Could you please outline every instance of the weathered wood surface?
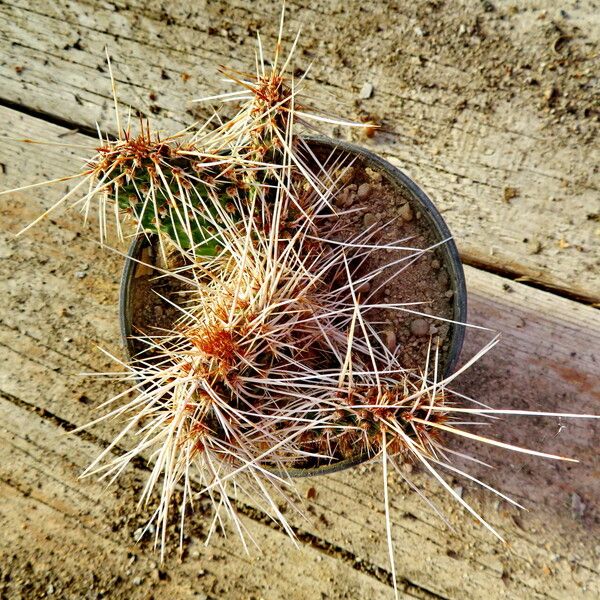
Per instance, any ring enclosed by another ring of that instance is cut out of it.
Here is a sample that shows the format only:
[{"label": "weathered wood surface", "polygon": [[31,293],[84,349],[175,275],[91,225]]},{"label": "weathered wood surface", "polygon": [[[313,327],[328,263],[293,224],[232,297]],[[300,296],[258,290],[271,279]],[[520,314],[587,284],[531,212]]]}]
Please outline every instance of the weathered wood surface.
[{"label": "weathered wood surface", "polygon": [[[136,545],[133,537],[145,517],[135,512],[135,495],[146,473],[133,468],[121,483],[102,496],[93,480],[77,481],[78,473],[118,430],[116,422],[99,425],[88,434],[65,436],[65,431],[93,419],[97,407],[115,388],[79,373],[105,371],[111,366],[95,345],[120,353],[117,320],[117,291],[122,259],[98,247],[93,226],[81,232],[80,215],[59,213],[17,240],[13,234],[54,202],[61,189],[17,193],[2,199],[0,344],[1,448],[0,562],[3,574],[0,591],[8,597],[40,597],[52,588],[58,597],[98,597],[104,588],[108,597],[193,597],[194,593],[212,598],[375,598],[391,596],[383,509],[381,468],[375,464],[298,484],[303,495],[313,486],[317,497],[306,501],[306,519],[290,517],[301,539],[299,552],[270,526],[247,498],[240,505],[245,521],[264,548],[264,554],[246,558],[234,537],[217,539],[214,548],[205,551],[200,544],[208,522],[202,511],[193,519],[185,556],[180,564],[174,550],[162,567],[148,542]],[[499,439],[580,458],[581,464],[567,465],[478,448],[475,455],[499,467],[493,471],[469,470],[531,508],[522,513],[462,482],[464,496],[510,541],[504,547],[456,506],[422,472],[410,476],[447,515],[454,530],[449,530],[429,508],[394,475],[391,482],[392,514],[398,574],[404,596],[424,598],[597,598],[600,594],[600,564],[598,499],[600,490],[599,423],[513,418],[499,422],[494,431]],[[503,342],[461,382],[461,390],[498,407],[597,413],[600,319],[595,309],[469,267],[470,320],[505,332]],[[0,185],[15,186],[26,173],[33,181],[67,172],[74,152],[7,142],[0,147],[0,163],[8,165]],[[0,111],[0,134],[86,144],[87,137],[4,107]],[[464,355],[472,353],[482,339],[470,335]],[[570,508],[576,494],[586,506],[584,512]],[[471,443],[455,443],[457,450],[472,451]]]},{"label": "weathered wood surface", "polygon": [[189,529],[196,534],[187,538],[185,559],[180,563],[172,558],[161,565],[147,540],[136,543],[136,529],[144,526],[143,520],[132,515],[131,506],[135,502],[134,489],[140,490],[145,473],[137,471],[127,474],[126,496],[113,487],[110,494],[97,483],[81,484],[77,476],[100,450],[100,446],[75,437],[64,437],[55,422],[15,404],[14,399],[0,396],[0,414],[4,425],[0,431],[0,494],[3,500],[0,509],[2,571],[8,574],[26,548],[31,570],[16,571],[0,594],[4,599],[20,588],[24,597],[90,598],[101,594],[109,598],[148,598],[151,592],[159,598],[246,598],[250,597],[295,598],[327,597],[333,581],[337,581],[335,597],[389,599],[389,587],[345,563],[304,544],[297,550],[292,549],[286,536],[253,519],[241,516],[243,524],[264,551],[247,556],[235,538],[219,538],[207,549],[198,537],[207,531],[206,520],[199,516],[189,522]]},{"label": "weathered wood surface", "polygon": [[[285,41],[289,44],[298,26],[304,27],[295,66],[303,69],[314,60],[306,88],[315,103],[349,118],[370,115],[383,124],[382,132],[366,144],[390,158],[415,178],[441,207],[467,262],[513,276],[527,278],[595,302],[600,301],[598,168],[598,47],[600,14],[594,1],[586,0],[565,8],[561,2],[541,0],[508,4],[472,0],[457,2],[334,2],[319,3],[291,2]],[[280,4],[266,1],[176,3],[159,0],[89,0],[85,1],[5,0],[0,3],[0,100],[78,127],[94,128],[96,123],[115,131],[104,52],[105,45],[113,55],[121,100],[167,129],[187,125],[199,111],[189,100],[221,90],[215,68],[222,63],[247,70],[254,64],[255,31],[260,28],[267,49],[273,46]],[[374,84],[373,98],[359,100],[359,91],[365,81]]]},{"label": "weathered wood surface", "polygon": [[[104,384],[75,374],[105,370],[109,366],[94,344],[119,352],[116,301],[121,258],[103,252],[92,242],[94,230],[81,234],[77,215],[59,215],[17,242],[11,235],[51,203],[54,192],[43,191],[2,198],[0,346],[1,429],[0,596],[112,597],[309,598],[391,598],[379,467],[371,466],[300,484],[302,492],[314,486],[317,498],[306,502],[307,520],[292,519],[302,541],[298,551],[248,503],[240,505],[244,520],[263,548],[263,555],[246,557],[234,537],[215,540],[212,550],[200,546],[207,519],[202,512],[194,518],[182,563],[173,554],[162,567],[147,541],[136,544],[133,536],[144,519],[134,511],[135,492],[146,473],[133,469],[119,486],[102,495],[95,481],[77,481],[77,474],[117,431],[115,423],[96,427],[91,436],[63,436],[65,431],[96,416],[94,409],[110,392]],[[333,2],[319,8],[291,5],[290,30],[304,24],[298,67],[316,59],[309,81],[310,94],[343,115],[373,114],[385,127],[369,144],[408,171],[440,205],[468,261],[546,284],[591,300],[599,299],[598,245],[597,123],[591,106],[600,18],[589,1],[565,9],[548,1],[485,12],[485,3],[358,4]],[[7,135],[87,143],[91,139],[55,126],[18,113],[33,112],[72,127],[114,126],[103,48],[110,46],[122,99],[167,128],[179,127],[197,112],[189,99],[217,91],[216,64],[251,67],[255,28],[260,27],[268,44],[273,41],[278,5],[264,2],[205,3],[190,11],[184,3],[91,1],[87,2],[0,2],[0,101],[18,110],[0,110],[0,130]],[[600,550],[598,546],[599,428],[594,424],[508,418],[497,426],[498,438],[579,457],[583,463],[569,466],[482,450],[477,454],[500,468],[488,473],[470,470],[531,508],[523,514],[463,484],[464,494],[511,543],[505,548],[463,514],[420,472],[411,476],[448,514],[452,532],[402,483],[392,479],[392,514],[398,571],[404,596],[426,598],[597,598],[600,594]],[[593,309],[469,268],[472,320],[506,332],[501,346],[473,370],[460,389],[496,406],[597,413],[600,322]],[[3,143],[1,188],[72,172],[70,152]],[[365,80],[376,86],[373,98],[354,104]],[[505,189],[516,188],[519,196],[504,202]],[[586,506],[585,511],[570,508],[578,497]]]}]

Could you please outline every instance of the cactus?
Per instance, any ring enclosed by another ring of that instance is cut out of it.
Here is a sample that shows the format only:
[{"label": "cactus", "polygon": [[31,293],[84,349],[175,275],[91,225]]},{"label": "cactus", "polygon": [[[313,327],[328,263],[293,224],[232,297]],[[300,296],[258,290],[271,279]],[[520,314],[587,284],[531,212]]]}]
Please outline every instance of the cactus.
[{"label": "cactus", "polygon": [[[368,329],[355,301],[354,287],[377,276],[377,272],[359,275],[360,261],[353,258],[378,251],[369,234],[348,235],[345,243],[335,244],[314,235],[315,225],[312,218],[324,203],[330,203],[337,189],[331,186],[325,199],[310,186],[278,179],[277,188],[257,188],[259,194],[269,195],[269,203],[261,198],[264,219],[242,219],[234,229],[223,223],[215,232],[223,245],[223,253],[195,262],[193,255],[177,276],[188,278],[179,319],[170,333],[141,338],[152,355],[143,354],[129,368],[129,377],[137,390],[143,380],[143,391],[136,399],[106,416],[133,415],[127,427],[141,418],[153,420],[137,448],[107,464],[95,463],[90,472],[118,473],[139,451],[167,446],[171,461],[156,461],[152,481],[157,481],[161,472],[172,490],[191,470],[205,474],[199,493],[225,489],[233,472],[238,483],[260,482],[254,501],[262,500],[265,511],[271,506],[270,494],[279,495],[282,475],[288,468],[332,464],[352,454],[377,455],[383,447],[381,425],[382,409],[370,412],[369,402],[374,402],[373,362],[384,365],[388,352],[376,332]],[[300,205],[308,218],[298,218],[289,230],[285,207]],[[165,531],[170,490],[161,499],[159,531]],[[388,366],[410,390],[409,374],[395,360]],[[218,477],[208,467],[211,462],[223,465]],[[357,388],[363,389],[362,407],[353,406],[361,396]],[[391,405],[397,397],[390,391],[386,401]],[[325,180],[334,180],[334,174],[324,171]],[[407,416],[405,406],[396,416]],[[283,516],[276,517],[287,528]],[[391,390],[394,380],[387,377]]]},{"label": "cactus", "polygon": [[125,131],[125,139],[99,148],[99,158],[88,165],[93,172],[96,181],[109,181],[102,191],[106,196],[106,200],[117,204],[121,212],[133,219],[138,232],[161,234],[169,238],[178,246],[186,250],[199,245],[203,254],[214,255],[218,244],[213,232],[212,222],[220,218],[223,211],[236,212],[229,192],[233,182],[222,174],[222,166],[205,165],[195,144],[180,142],[176,139],[161,140],[158,136],[154,139],[143,133],[134,139]]}]

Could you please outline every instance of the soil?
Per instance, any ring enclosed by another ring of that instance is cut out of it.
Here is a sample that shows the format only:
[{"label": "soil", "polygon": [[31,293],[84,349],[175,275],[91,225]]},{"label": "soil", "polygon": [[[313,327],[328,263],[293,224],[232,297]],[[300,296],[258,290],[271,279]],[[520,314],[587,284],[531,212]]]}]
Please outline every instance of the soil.
[{"label": "soil", "polygon": [[[407,311],[389,310],[374,311],[368,315],[372,323],[379,323],[379,330],[389,349],[397,353],[404,368],[423,369],[431,339],[440,348],[442,364],[446,361],[452,334],[451,325],[436,318],[454,319],[454,294],[447,267],[449,259],[445,247],[426,250],[441,241],[439,234],[424,215],[420,203],[402,186],[394,183],[388,174],[369,167],[366,161],[356,159],[345,173],[345,185],[336,197],[335,205],[343,213],[338,217],[353,234],[369,229],[380,230],[372,242],[381,245],[401,245],[412,249],[404,251],[391,251],[383,249],[375,252],[363,268],[366,273],[388,265],[372,282],[368,289],[362,289],[365,295],[374,294],[368,301],[374,303],[421,303],[415,306],[407,307]],[[406,263],[392,264],[402,257],[407,257]],[[424,250],[418,257],[414,257],[414,250]]]},{"label": "soil", "polygon": [[[132,293],[131,297],[132,305],[132,321],[131,325],[133,335],[157,335],[161,329],[172,329],[174,322],[182,314],[176,307],[161,298],[166,298],[174,304],[178,304],[178,294],[183,291],[184,287],[179,281],[171,277],[160,275],[161,259],[155,238],[147,240],[142,240],[139,260],[143,263],[136,266],[133,273]],[[133,339],[128,347],[130,354],[135,355],[145,350],[145,345]]]}]

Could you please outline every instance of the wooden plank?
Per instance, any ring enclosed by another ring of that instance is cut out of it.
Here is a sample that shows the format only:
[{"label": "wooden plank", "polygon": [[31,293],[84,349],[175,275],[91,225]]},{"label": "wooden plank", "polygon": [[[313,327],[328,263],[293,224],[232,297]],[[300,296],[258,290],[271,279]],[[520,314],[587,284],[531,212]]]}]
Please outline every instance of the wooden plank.
[{"label": "wooden plank", "polygon": [[[72,597],[130,599],[154,597],[190,598],[293,598],[390,598],[390,588],[347,564],[305,544],[295,551],[284,535],[252,519],[241,516],[242,523],[264,551],[247,556],[235,538],[217,535],[209,549],[203,543],[208,523],[202,508],[189,522],[184,559],[180,560],[177,551],[171,551],[163,564],[155,555],[148,535],[138,541],[145,519],[136,509],[135,491],[141,488],[146,473],[134,468],[126,475],[128,494],[121,494],[114,488],[108,492],[98,483],[81,484],[77,475],[101,448],[74,436],[68,438],[52,423],[5,400],[0,400],[0,527],[3,533],[0,537],[0,595],[4,598]],[[415,597],[406,592],[401,597]]]},{"label": "wooden plank", "polygon": [[[596,423],[566,423],[561,433],[555,420],[505,420],[496,427],[497,438],[581,457],[582,465],[569,466],[482,450],[476,454],[499,468],[485,474],[485,480],[529,506],[531,513],[520,513],[460,482],[464,495],[511,543],[505,548],[449,501],[424,474],[416,471],[410,476],[446,513],[455,531],[450,531],[403,482],[391,478],[392,514],[399,577],[410,582],[407,593],[454,598],[464,597],[593,598],[600,595],[597,538],[600,459],[595,451],[600,440],[600,429]],[[119,352],[116,302],[121,258],[97,247],[93,226],[78,236],[78,215],[62,213],[16,241],[11,235],[51,203],[56,196],[50,189],[16,194],[1,200],[4,227],[0,243],[3,306],[0,310],[0,389],[15,407],[4,422],[11,423],[24,407],[40,408],[42,419],[31,417],[32,424],[10,429],[13,434],[40,427],[49,441],[38,457],[54,449],[72,457],[82,455],[70,472],[72,477],[91,458],[91,451],[82,454],[79,440],[46,432],[52,414],[65,426],[80,425],[98,415],[94,409],[111,393],[103,382],[77,376],[77,372],[104,371],[110,366],[95,345]],[[586,412],[598,410],[597,350],[600,346],[600,321],[596,310],[474,269],[468,269],[472,321],[505,331],[501,347],[475,367],[460,389],[496,406]],[[382,502],[380,467],[369,465],[333,476],[298,483],[303,494],[313,486],[318,496],[305,507],[307,520],[290,517],[307,542],[322,547],[328,555],[384,576],[389,572]],[[36,179],[64,174],[68,157],[37,146],[26,150],[7,143],[0,151],[0,163],[17,154],[20,171],[8,168],[1,185],[14,186],[23,171]],[[30,136],[64,140],[65,129],[3,109],[5,128],[15,134],[27,131]],[[126,478],[103,507],[107,519],[112,519],[123,503],[132,503],[133,485]],[[21,487],[37,475],[31,463],[12,468],[14,484]],[[92,430],[101,445],[118,431],[118,424],[106,423]],[[574,493],[587,505],[583,517],[572,517],[570,506]],[[95,483],[70,481],[77,495],[90,495]],[[29,516],[33,506],[23,499],[12,501]],[[236,581],[236,567],[221,579],[230,586]],[[352,597],[375,597],[368,585]],[[470,337],[465,352],[468,356],[480,340]],[[38,556],[44,551],[43,539],[36,539],[33,545]],[[25,544],[22,540],[16,562],[23,564]],[[179,567],[173,566],[169,576],[180,581]],[[471,451],[470,443],[455,444],[456,450]],[[300,560],[289,545],[289,562]],[[112,561],[106,571],[117,574],[117,565]],[[270,581],[267,565],[259,573]],[[67,137],[76,142],[85,138],[77,135]],[[268,545],[274,533],[264,533]],[[102,545],[97,552],[110,552]],[[181,573],[188,573],[185,561]]]},{"label": "wooden plank", "polygon": [[[289,32],[303,26],[297,62],[300,68],[315,60],[307,88],[314,102],[355,118],[368,112],[384,122],[384,129],[371,141],[362,141],[406,170],[436,201],[455,234],[465,260],[475,264],[522,276],[596,302],[600,299],[600,275],[598,250],[599,175],[588,167],[598,153],[593,94],[593,65],[600,23],[592,2],[581,2],[564,17],[554,17],[562,6],[559,2],[533,2],[525,8],[501,6],[486,12],[486,5],[472,0],[453,4],[409,3],[368,6],[360,2],[320,4],[318,8],[296,2],[289,10]],[[220,90],[215,68],[222,63],[250,69],[254,55],[254,31],[260,26],[266,47],[271,47],[277,29],[279,5],[266,2],[205,3],[192,12],[173,3],[77,1],[49,4],[40,0],[11,0],[0,5],[0,74],[4,81],[0,99],[80,125],[94,128],[96,120],[111,130],[114,126],[103,48],[111,48],[122,101],[153,117],[158,126],[172,128],[187,124],[199,112],[190,99]],[[364,81],[375,83],[375,94],[368,100],[356,98]]]}]

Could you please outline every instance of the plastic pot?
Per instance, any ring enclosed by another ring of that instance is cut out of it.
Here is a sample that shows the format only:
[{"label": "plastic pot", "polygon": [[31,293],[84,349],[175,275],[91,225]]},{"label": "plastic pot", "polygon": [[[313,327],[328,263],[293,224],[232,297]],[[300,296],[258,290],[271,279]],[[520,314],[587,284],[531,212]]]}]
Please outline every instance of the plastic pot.
[{"label": "plastic pot", "polygon": [[[445,222],[433,203],[414,181],[399,169],[377,155],[364,148],[346,142],[320,137],[305,138],[313,150],[330,152],[335,150],[357,158],[361,165],[382,173],[385,179],[408,198],[412,209],[421,213],[421,219],[428,223],[434,242],[447,241],[437,248],[437,252],[449,276],[450,288],[453,292],[453,312],[452,319],[458,323],[450,324],[448,336],[448,350],[443,360],[442,371],[446,377],[454,371],[462,348],[465,332],[464,324],[467,316],[467,294],[463,268],[456,245]],[[123,340],[129,358],[133,357],[134,351],[132,322],[136,272],[140,266],[139,262],[143,252],[153,242],[141,234],[131,245],[126,259],[121,281],[119,305],[120,327]],[[304,477],[335,472],[351,467],[369,460],[369,455],[358,455],[332,464],[308,468],[291,468],[285,471],[287,475],[293,477]]]}]

